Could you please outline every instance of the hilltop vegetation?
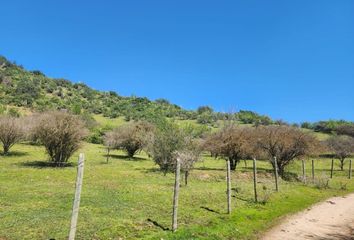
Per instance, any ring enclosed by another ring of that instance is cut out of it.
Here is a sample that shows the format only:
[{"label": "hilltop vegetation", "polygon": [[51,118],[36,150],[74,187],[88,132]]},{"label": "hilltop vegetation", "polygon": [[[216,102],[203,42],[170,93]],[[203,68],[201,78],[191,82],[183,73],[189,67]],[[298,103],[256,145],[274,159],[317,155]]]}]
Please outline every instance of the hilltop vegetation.
[{"label": "hilltop vegetation", "polygon": [[84,112],[95,114],[101,114],[106,117],[112,118],[123,117],[125,121],[134,120],[139,120],[158,115],[181,120],[194,120],[201,124],[208,124],[213,125],[219,120],[227,119],[232,117],[238,119],[240,122],[250,124],[270,124],[273,122],[269,117],[260,115],[250,111],[241,111],[234,114],[215,112],[209,106],[201,106],[196,111],[186,110],[172,103],[165,99],[159,99],[152,101],[145,97],[124,97],[112,91],[106,92],[95,90],[91,88],[83,83],[74,83],[68,80],[60,78],[49,78],[39,70],[27,71],[21,66],[9,61],[4,57],[0,57],[0,108],[4,110],[4,106],[9,105],[28,108],[34,111],[41,111],[61,109],[66,109],[76,114]]}]

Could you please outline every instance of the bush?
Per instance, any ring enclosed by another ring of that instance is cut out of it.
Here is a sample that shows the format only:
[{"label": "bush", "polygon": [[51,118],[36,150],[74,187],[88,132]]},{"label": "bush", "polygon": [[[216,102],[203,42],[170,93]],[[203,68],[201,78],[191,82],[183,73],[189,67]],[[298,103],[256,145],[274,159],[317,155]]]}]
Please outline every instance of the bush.
[{"label": "bush", "polygon": [[246,127],[242,128],[238,127],[232,123],[227,124],[221,129],[219,131],[209,135],[204,143],[204,149],[210,151],[213,156],[222,158],[230,161],[231,170],[235,170],[237,165],[241,159],[245,159],[246,158],[255,151],[253,137],[255,132],[250,128]]},{"label": "bush", "polygon": [[2,143],[3,149],[3,153],[4,155],[8,154],[9,151],[12,146],[17,143],[24,138],[24,128],[21,119],[9,116],[3,116],[1,117],[0,118],[0,142]]},{"label": "bush", "polygon": [[321,149],[321,145],[319,141],[312,135],[301,130],[297,128],[286,126],[269,126],[259,127],[257,130],[258,147],[263,150],[266,155],[268,155],[274,168],[274,157],[276,157],[279,173],[283,178],[285,171],[285,167],[289,165],[295,158],[299,158],[315,153]]},{"label": "bush", "polygon": [[141,150],[146,146],[147,142],[147,137],[152,130],[152,125],[146,122],[132,122],[134,123],[129,123],[121,126],[106,134],[105,139],[105,145],[110,149],[121,149],[127,153],[128,157],[133,157],[137,152]]},{"label": "bush", "polygon": [[76,116],[69,114],[65,112],[48,112],[38,116],[36,124],[33,129],[33,135],[34,139],[39,141],[45,147],[46,151],[50,158],[50,161],[56,166],[62,166],[66,163],[73,153],[79,149],[81,141],[86,135],[87,132],[82,121]]},{"label": "bush", "polygon": [[151,140],[148,146],[148,151],[152,157],[155,163],[159,166],[161,171],[165,173],[175,170],[176,159],[175,155],[177,151],[183,148],[183,137],[182,133],[176,124],[166,121],[159,122],[155,130]]},{"label": "bush", "polygon": [[354,151],[354,138],[347,136],[342,135],[344,136],[333,136],[326,141],[328,148],[334,152],[335,157],[339,159],[340,161],[340,167],[342,171],[344,169],[344,165],[345,159],[351,155]]}]

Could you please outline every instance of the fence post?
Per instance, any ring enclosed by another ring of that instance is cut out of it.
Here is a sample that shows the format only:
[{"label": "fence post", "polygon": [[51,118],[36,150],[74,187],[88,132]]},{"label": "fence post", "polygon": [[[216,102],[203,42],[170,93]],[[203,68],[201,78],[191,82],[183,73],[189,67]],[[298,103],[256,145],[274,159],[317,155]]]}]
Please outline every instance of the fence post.
[{"label": "fence post", "polygon": [[278,158],[274,157],[274,165],[275,179],[276,190],[277,192],[279,191],[278,180],[278,170],[277,159]]},{"label": "fence post", "polygon": [[334,164],[334,160],[332,157],[331,164],[331,171],[330,178],[332,179],[333,178]]},{"label": "fence post", "polygon": [[348,178],[351,179],[352,177],[352,160],[350,160],[349,163],[349,174]]},{"label": "fence post", "polygon": [[314,161],[312,158],[311,162],[312,160],[312,180],[314,184],[315,178],[315,172]]},{"label": "fence post", "polygon": [[254,186],[254,192],[255,202],[258,202],[257,187],[257,175],[256,162],[256,158],[254,158],[253,161],[253,170]]},{"label": "fence post", "polygon": [[230,160],[228,160],[226,161],[227,165],[227,213],[230,214],[231,212],[231,175],[230,164]]},{"label": "fence post", "polygon": [[107,154],[106,163],[110,162],[109,161],[110,155],[110,149],[108,146],[107,150]]},{"label": "fence post", "polygon": [[305,184],[306,182],[306,173],[305,164],[305,160],[302,160],[302,170],[303,180]]},{"label": "fence post", "polygon": [[180,180],[180,160],[181,159],[177,158],[177,161],[175,173],[175,180],[174,191],[173,206],[172,225],[172,230],[174,233],[177,229],[178,225],[177,219],[178,219],[177,213],[178,215],[178,200],[179,196]]},{"label": "fence post", "polygon": [[69,240],[74,240],[75,238],[77,226],[78,217],[80,202],[81,192],[83,179],[84,167],[84,154],[80,153],[78,162],[77,175],[76,185],[75,196],[73,205],[71,222],[69,236]]}]

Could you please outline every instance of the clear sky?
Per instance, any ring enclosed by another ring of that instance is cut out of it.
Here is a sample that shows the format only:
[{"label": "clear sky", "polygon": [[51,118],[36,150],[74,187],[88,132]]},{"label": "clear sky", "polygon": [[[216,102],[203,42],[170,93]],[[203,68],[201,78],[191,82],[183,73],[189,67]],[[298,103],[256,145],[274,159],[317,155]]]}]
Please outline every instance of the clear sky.
[{"label": "clear sky", "polygon": [[123,95],[145,96],[152,99],[165,98],[185,108],[193,109],[201,105],[209,105],[220,111],[251,110],[290,122],[313,121],[324,119],[339,119],[354,120],[354,0],[348,0],[213,0],[160,0],[99,1],[69,0],[51,1],[45,0],[1,1],[0,53],[29,69],[39,69],[49,76],[66,78],[76,82],[81,81],[98,90],[114,90]]}]

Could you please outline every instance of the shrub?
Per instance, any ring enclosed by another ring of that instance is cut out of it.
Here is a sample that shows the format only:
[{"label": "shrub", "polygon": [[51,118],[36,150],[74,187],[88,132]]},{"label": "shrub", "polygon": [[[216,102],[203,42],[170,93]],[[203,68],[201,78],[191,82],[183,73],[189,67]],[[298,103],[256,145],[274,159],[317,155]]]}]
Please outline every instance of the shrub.
[{"label": "shrub", "polygon": [[319,141],[312,135],[297,128],[286,126],[265,126],[257,128],[258,147],[265,152],[268,156],[274,168],[274,162],[273,160],[275,156],[277,160],[277,164],[279,171],[279,173],[283,178],[284,176],[285,167],[291,163],[295,158],[300,158],[314,153],[320,149],[321,145]]},{"label": "shrub", "polygon": [[184,173],[185,177],[185,184],[187,187],[188,183],[188,179],[190,171],[193,169],[194,165],[197,161],[199,161],[202,150],[200,143],[197,140],[193,139],[187,135],[184,138],[184,147],[180,150],[176,151],[174,156],[176,160],[179,158],[181,162],[181,169]]},{"label": "shrub", "polygon": [[340,162],[340,167],[342,171],[344,169],[344,165],[345,159],[351,155],[354,151],[354,138],[347,136],[333,136],[327,140],[326,143],[330,150],[334,152],[336,158],[338,158]]},{"label": "shrub", "polygon": [[39,141],[45,147],[46,151],[50,158],[50,161],[56,166],[62,166],[66,163],[73,153],[79,149],[81,141],[86,135],[87,131],[84,126],[83,122],[76,116],[69,114],[65,112],[58,112],[50,112],[42,114],[38,116],[36,124],[33,129],[33,135],[34,139]]},{"label": "shrub", "polygon": [[3,149],[3,153],[4,155],[8,154],[9,151],[12,146],[17,143],[24,138],[24,131],[23,124],[21,120],[21,119],[10,116],[1,116],[0,119],[0,142],[2,143]]},{"label": "shrub", "polygon": [[235,170],[237,165],[242,158],[245,158],[252,154],[254,150],[253,131],[251,128],[244,128],[238,127],[232,123],[225,125],[222,129],[215,133],[209,135],[204,143],[204,148],[212,153],[213,156],[218,157],[229,160],[230,164],[231,170]]},{"label": "shrub", "polygon": [[132,122],[134,123],[129,123],[121,126],[106,134],[105,139],[105,144],[108,148],[113,149],[121,149],[127,153],[128,157],[133,157],[137,152],[141,150],[146,146],[147,142],[147,136],[152,130],[152,125],[146,122]]},{"label": "shrub", "polygon": [[155,163],[159,166],[161,171],[165,174],[174,170],[176,165],[177,152],[185,149],[185,137],[183,133],[179,127],[175,124],[166,120],[161,120],[163,121],[158,122],[156,126],[155,130],[149,143],[147,148],[149,153],[152,157]]}]

